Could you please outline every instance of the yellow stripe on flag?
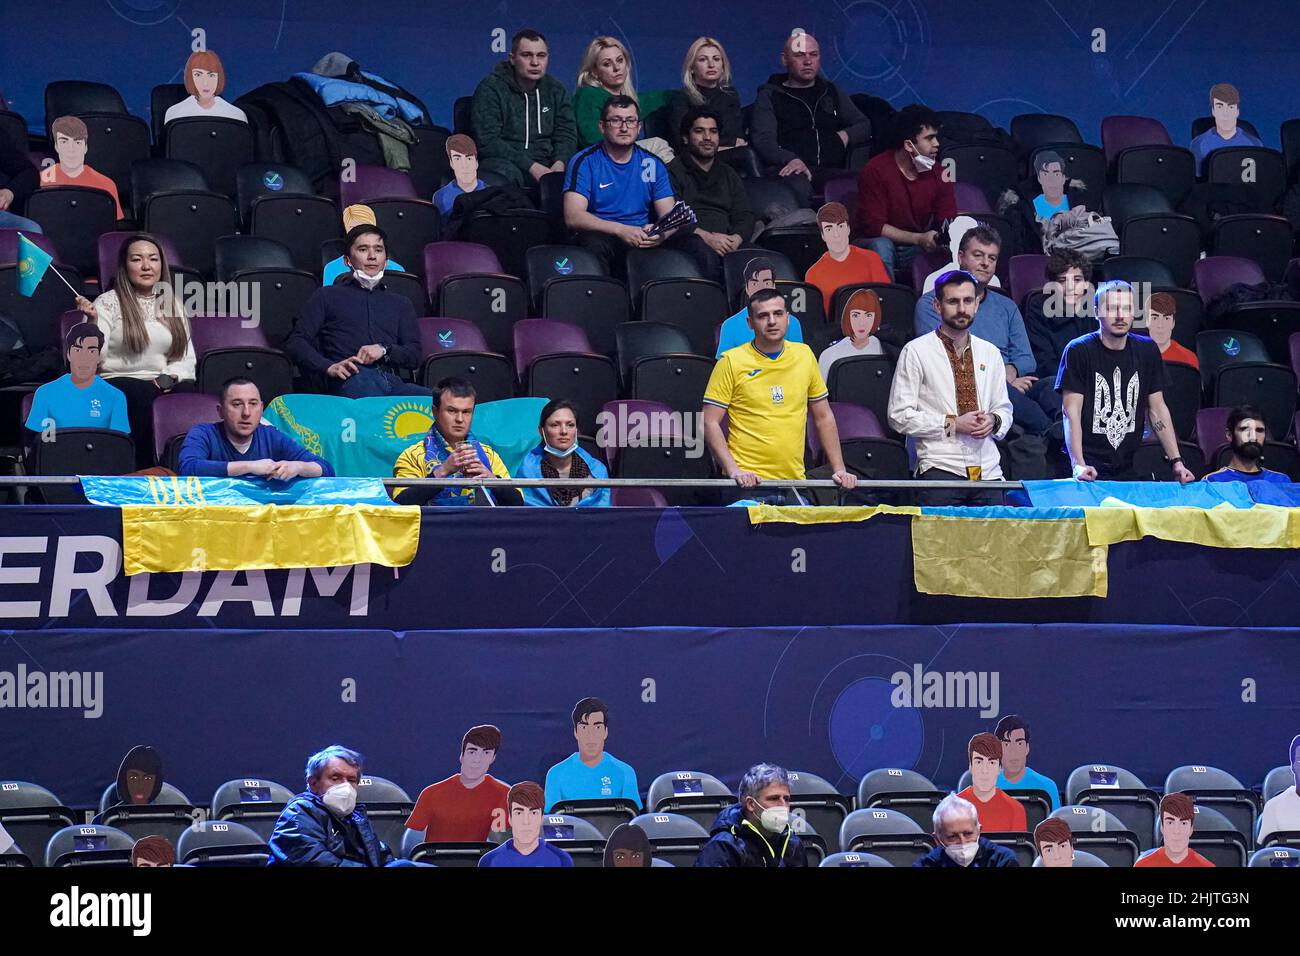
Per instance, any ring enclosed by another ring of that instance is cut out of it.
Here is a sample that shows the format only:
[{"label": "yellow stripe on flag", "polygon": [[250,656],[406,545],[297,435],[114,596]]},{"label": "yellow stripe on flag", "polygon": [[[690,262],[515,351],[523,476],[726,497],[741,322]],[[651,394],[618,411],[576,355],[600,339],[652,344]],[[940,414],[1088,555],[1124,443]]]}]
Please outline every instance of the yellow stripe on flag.
[{"label": "yellow stripe on flag", "polygon": [[920,508],[913,506],[833,506],[819,507],[777,506],[760,504],[747,507],[751,524],[776,523],[791,523],[807,525],[865,521],[880,514],[920,515]]},{"label": "yellow stripe on flag", "polygon": [[234,571],[341,566],[368,563],[397,568],[413,562],[421,535],[419,506],[330,505],[318,506],[267,505],[263,506],[122,506],[124,572],[130,576],[141,572]]},{"label": "yellow stripe on flag", "polygon": [[1091,507],[1084,509],[1089,542],[1095,546],[1137,540],[1145,536],[1215,548],[1300,548],[1300,509],[1258,504],[1248,509],[1228,507],[1209,509],[1186,507],[1153,508]]},{"label": "yellow stripe on flag", "polygon": [[1008,599],[1053,598],[1091,596],[1106,597],[1108,586],[1106,546],[1090,545],[1084,519],[1030,520],[1009,518],[985,519],[921,514],[912,520],[912,535],[915,587],[920,593]]}]

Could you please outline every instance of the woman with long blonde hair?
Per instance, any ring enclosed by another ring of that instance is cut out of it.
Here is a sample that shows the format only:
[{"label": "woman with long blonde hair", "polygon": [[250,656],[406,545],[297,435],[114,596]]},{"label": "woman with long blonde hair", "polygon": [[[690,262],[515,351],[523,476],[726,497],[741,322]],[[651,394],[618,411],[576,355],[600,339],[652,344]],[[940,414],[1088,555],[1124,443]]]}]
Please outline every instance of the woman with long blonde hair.
[{"label": "woman with long blonde hair", "polygon": [[582,59],[572,103],[581,147],[589,146],[603,139],[599,126],[600,114],[605,101],[614,95],[626,95],[639,102],[632,79],[632,62],[630,53],[622,42],[611,36],[597,36],[588,46]]},{"label": "woman with long blonde hair", "polygon": [[705,106],[720,115],[719,144],[722,149],[747,145],[742,136],[742,118],[739,94],[732,86],[731,66],[724,47],[716,38],[702,35],[689,46],[682,68],[682,89],[673,93],[669,106],[669,123],[672,130],[677,131],[688,110],[695,106]]},{"label": "woman with long blonde hair", "polygon": [[101,353],[100,376],[124,393],[139,467],[149,467],[153,456],[152,402],[160,395],[176,389],[191,390],[196,377],[196,360],[188,321],[179,290],[175,286],[162,244],[151,235],[139,233],[129,236],[120,247],[113,287],[99,295],[93,304],[83,296],[77,296],[76,306],[103,330],[105,340]]}]

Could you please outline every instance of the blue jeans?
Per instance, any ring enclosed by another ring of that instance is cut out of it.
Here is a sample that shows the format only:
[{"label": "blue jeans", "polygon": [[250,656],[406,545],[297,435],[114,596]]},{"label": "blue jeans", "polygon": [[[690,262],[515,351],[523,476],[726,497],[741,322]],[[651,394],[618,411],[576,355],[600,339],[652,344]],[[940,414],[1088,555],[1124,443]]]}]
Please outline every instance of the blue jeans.
[{"label": "blue jeans", "polygon": [[1041,436],[1048,433],[1054,423],[1061,417],[1061,397],[1054,389],[1054,376],[1037,380],[1024,395],[1008,383],[1008,394],[1012,405],[1014,422],[1022,427],[1028,434]]},{"label": "blue jeans", "polygon": [[880,256],[893,282],[898,282],[898,270],[908,268],[918,251],[918,247],[913,245],[899,245],[883,236],[873,238],[856,240],[855,244],[875,252]]},{"label": "blue jeans", "polygon": [[367,366],[358,368],[356,373],[335,385],[336,393],[347,398],[381,397],[399,395],[415,395],[429,397],[432,390],[405,381],[388,371]]},{"label": "blue jeans", "polygon": [[33,220],[17,215],[6,210],[0,210],[0,229],[16,229],[39,234],[43,233],[41,226]]}]

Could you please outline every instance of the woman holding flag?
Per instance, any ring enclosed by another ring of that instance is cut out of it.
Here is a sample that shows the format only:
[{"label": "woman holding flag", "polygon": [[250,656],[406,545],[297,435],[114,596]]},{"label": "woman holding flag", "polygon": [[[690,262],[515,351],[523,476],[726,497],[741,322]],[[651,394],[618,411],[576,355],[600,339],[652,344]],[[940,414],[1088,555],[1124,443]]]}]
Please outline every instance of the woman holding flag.
[{"label": "woman holding flag", "polygon": [[196,361],[188,322],[180,295],[175,294],[170,270],[160,242],[143,232],[131,236],[121,245],[113,287],[99,295],[93,304],[83,296],[76,297],[77,307],[102,329],[106,340],[102,352],[101,377],[124,393],[140,469],[152,465],[153,444],[152,403],[160,395],[173,390],[192,390],[195,381]]}]

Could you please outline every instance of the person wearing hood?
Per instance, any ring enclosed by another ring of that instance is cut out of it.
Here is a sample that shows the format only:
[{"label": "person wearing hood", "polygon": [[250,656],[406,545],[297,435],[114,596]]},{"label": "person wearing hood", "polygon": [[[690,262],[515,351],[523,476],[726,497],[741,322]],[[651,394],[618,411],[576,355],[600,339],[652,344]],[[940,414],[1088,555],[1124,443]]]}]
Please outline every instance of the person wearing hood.
[{"label": "person wearing hood", "polygon": [[[609,478],[606,466],[579,446],[575,405],[568,400],[556,399],[547,403],[541,413],[538,429],[542,442],[527,454],[515,478]],[[524,504],[533,506],[584,507],[606,507],[610,505],[611,491],[607,488],[559,488],[525,487],[521,489]]]},{"label": "person wearing hood", "polygon": [[742,778],[738,791],[739,802],[721,811],[712,826],[709,842],[701,849],[695,867],[803,867],[807,865],[803,845],[790,824],[790,780],[787,770],[771,764],[759,763],[748,770]]},{"label": "person wearing hood", "polygon": [[485,181],[522,187],[534,184],[550,172],[562,172],[578,146],[574,112],[567,92],[559,81],[547,75],[549,51],[544,35],[526,28],[513,35],[509,60],[497,64],[492,73],[478,84],[472,99],[471,124]]},{"label": "person wearing hood", "polygon": [[362,756],[336,743],[308,758],[305,770],[307,789],[288,803],[277,820],[270,838],[268,865],[359,867],[409,866],[421,865],[395,858],[391,850],[376,834],[364,808],[356,805],[357,787],[360,781]]},{"label": "person wearing hood", "polygon": [[815,37],[797,28],[786,40],[781,59],[786,72],[773,74],[757,93],[751,121],[751,143],[768,173],[782,176],[806,204],[815,185],[819,187],[828,171],[844,169],[851,149],[867,142],[871,131],[870,121],[862,114],[847,93],[820,75],[820,47]]},{"label": "person wearing hood", "polygon": [[913,866],[927,868],[950,868],[954,867],[985,868],[1018,867],[1020,863],[1011,849],[991,842],[980,834],[979,818],[975,806],[967,800],[955,794],[949,794],[936,806],[932,817],[935,848],[914,861]]}]

